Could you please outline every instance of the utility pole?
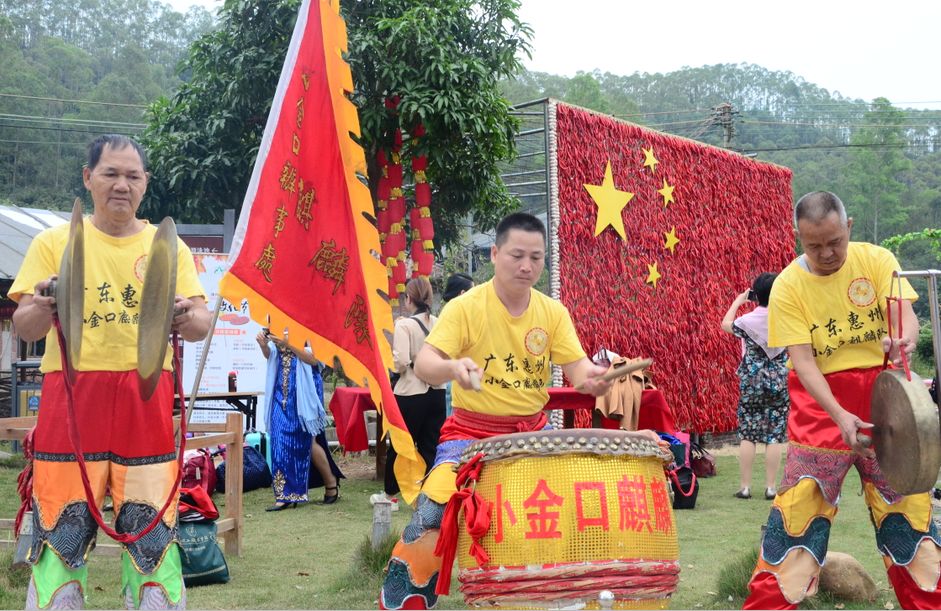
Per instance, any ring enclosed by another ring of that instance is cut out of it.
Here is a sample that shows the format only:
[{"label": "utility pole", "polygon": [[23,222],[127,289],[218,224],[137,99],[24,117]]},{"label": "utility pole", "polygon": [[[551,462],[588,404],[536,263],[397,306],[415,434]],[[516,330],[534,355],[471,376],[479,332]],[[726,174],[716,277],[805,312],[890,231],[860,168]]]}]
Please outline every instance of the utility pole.
[{"label": "utility pole", "polygon": [[739,111],[735,110],[731,103],[726,102],[718,105],[713,108],[713,124],[720,126],[724,130],[723,146],[728,149],[735,134],[734,118],[739,114]]}]

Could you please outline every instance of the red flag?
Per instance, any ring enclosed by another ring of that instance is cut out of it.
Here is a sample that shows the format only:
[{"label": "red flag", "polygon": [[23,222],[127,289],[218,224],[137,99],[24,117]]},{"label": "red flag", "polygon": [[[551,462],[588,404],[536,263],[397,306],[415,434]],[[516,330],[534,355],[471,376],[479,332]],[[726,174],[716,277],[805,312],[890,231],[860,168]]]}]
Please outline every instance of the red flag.
[{"label": "red flag", "polygon": [[261,323],[270,315],[270,327],[278,336],[287,327],[291,344],[299,346],[308,340],[316,358],[329,364],[338,357],[347,378],[368,387],[399,456],[395,466],[404,499],[410,502],[416,495],[424,469],[395,401],[387,373],[392,364],[391,346],[392,312],[382,293],[387,287],[386,268],[378,258],[380,250],[378,231],[366,217],[374,214],[368,189],[356,175],[366,169],[363,151],[350,137],[360,132],[356,108],[344,95],[353,89],[350,71],[340,54],[346,51],[346,26],[338,14],[339,0],[303,0],[235,233],[228,272],[220,283],[220,294],[231,301],[248,300],[252,318]]},{"label": "red flag", "polygon": [[672,406],[676,424],[687,430],[723,432],[735,428],[739,384],[735,373],[741,354],[739,341],[720,331],[720,321],[736,296],[749,287],[759,272],[779,272],[794,256],[791,210],[791,172],[787,168],[759,162],[725,150],[654,131],[559,103],[553,106],[558,189],[552,225],[558,256],[558,297],[570,310],[581,340],[590,355],[603,348],[631,357],[641,356],[654,358],[654,381]]}]

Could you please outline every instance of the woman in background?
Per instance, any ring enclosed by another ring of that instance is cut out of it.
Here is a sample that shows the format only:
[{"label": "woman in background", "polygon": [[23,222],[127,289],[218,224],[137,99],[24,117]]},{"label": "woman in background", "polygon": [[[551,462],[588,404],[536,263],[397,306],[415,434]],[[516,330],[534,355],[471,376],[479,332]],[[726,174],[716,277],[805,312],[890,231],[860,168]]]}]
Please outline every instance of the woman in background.
[{"label": "woman in background", "polygon": [[[431,386],[416,376],[413,369],[413,361],[438,319],[430,313],[433,296],[432,286],[427,278],[412,278],[407,284],[403,297],[403,308],[408,315],[396,319],[393,337],[393,366],[399,377],[394,389],[399,409],[418,451],[425,463],[427,474],[434,462],[441,427],[446,419],[444,386]],[[387,454],[385,474],[385,494],[390,499],[400,491],[394,472],[394,464],[397,454],[391,445]]]},{"label": "woman in background", "polygon": [[[443,307],[454,298],[464,293],[475,285],[474,281],[468,274],[462,273],[455,273],[447,278],[445,290],[442,296]],[[446,386],[445,400],[446,412],[446,416],[450,417],[453,411],[451,397],[451,382],[448,382]]]},{"label": "woman in background", "polygon": [[445,289],[442,295],[442,302],[445,304],[454,298],[462,294],[474,286],[474,281],[468,274],[462,273],[455,273],[447,278]]},{"label": "woman in background", "polygon": [[323,403],[323,384],[320,364],[308,348],[298,350],[287,343],[287,338],[280,340],[264,330],[255,338],[268,362],[265,394],[266,400],[266,421],[269,437],[275,503],[265,511],[279,511],[308,501],[308,490],[311,483],[318,485],[311,469],[312,462],[320,481],[325,487],[324,504],[334,504],[339,498],[339,480],[342,474],[330,455],[325,435],[326,415]]},{"label": "woman in background", "polygon": [[[787,441],[786,428],[790,403],[787,384],[787,354],[785,348],[772,348],[768,346],[768,304],[773,283],[777,274],[763,273],[755,279],[751,289],[743,292],[736,297],[721,323],[722,330],[740,338],[742,343],[742,359],[737,371],[740,381],[740,396],[737,414],[740,445],[740,489],[733,496],[743,499],[751,498],[750,486],[757,443],[766,443],[765,467],[766,475],[765,499],[774,499],[776,492],[776,478],[784,445]],[[758,305],[753,311],[737,318],[735,316],[741,306],[748,300],[756,301]]]}]

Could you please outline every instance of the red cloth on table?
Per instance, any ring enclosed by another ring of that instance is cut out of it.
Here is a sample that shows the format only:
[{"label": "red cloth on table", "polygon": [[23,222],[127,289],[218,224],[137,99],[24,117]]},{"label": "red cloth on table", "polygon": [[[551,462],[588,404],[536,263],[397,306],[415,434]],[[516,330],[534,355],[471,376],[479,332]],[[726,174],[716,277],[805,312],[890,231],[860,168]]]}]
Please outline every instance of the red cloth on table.
[{"label": "red cloth on table", "polygon": [[337,387],[329,404],[329,408],[333,416],[338,440],[345,452],[356,452],[368,450],[369,443],[364,416],[364,412],[376,409],[367,388]]},{"label": "red cloth on table", "polygon": [[[676,428],[672,412],[662,392],[656,389],[643,390],[641,400],[638,429],[650,429],[663,432],[674,432]],[[547,389],[550,399],[544,409],[578,409],[593,410],[595,406],[595,397],[581,393],[570,387],[552,387]],[[618,429],[620,424],[619,420],[603,418],[604,428]]]}]

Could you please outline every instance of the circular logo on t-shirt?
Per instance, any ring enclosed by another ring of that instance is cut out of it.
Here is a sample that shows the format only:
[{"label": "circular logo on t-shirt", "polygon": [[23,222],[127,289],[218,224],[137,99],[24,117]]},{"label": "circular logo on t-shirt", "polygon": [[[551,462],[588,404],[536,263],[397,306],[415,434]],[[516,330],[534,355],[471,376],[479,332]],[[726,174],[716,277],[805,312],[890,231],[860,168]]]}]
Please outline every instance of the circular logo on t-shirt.
[{"label": "circular logo on t-shirt", "polygon": [[525,337],[525,346],[528,351],[535,356],[539,356],[544,353],[548,344],[548,333],[543,328],[535,327],[528,331]]},{"label": "circular logo on t-shirt", "polygon": [[133,270],[136,277],[141,283],[143,283],[146,270],[147,260],[147,255],[141,255],[134,263],[134,268]]},{"label": "circular logo on t-shirt", "polygon": [[867,278],[862,277],[854,279],[850,284],[848,291],[848,297],[853,304],[859,307],[866,307],[872,304],[876,301],[876,292],[872,282]]}]

